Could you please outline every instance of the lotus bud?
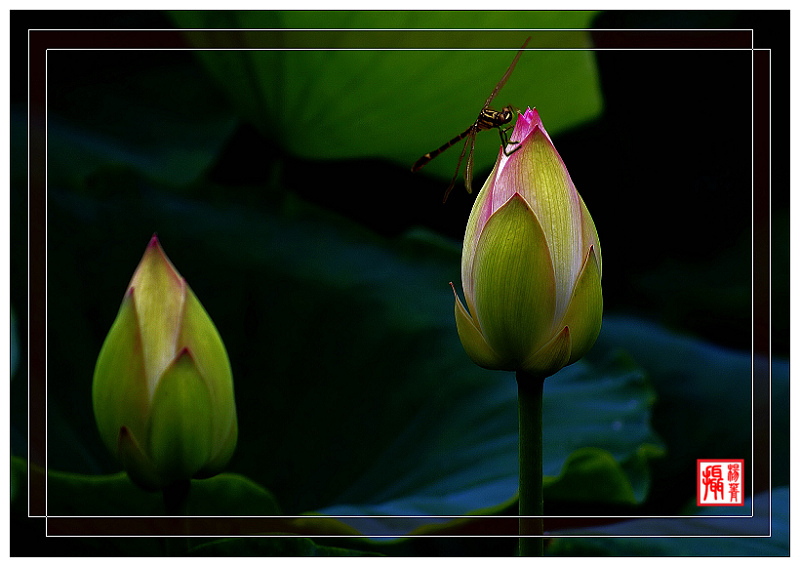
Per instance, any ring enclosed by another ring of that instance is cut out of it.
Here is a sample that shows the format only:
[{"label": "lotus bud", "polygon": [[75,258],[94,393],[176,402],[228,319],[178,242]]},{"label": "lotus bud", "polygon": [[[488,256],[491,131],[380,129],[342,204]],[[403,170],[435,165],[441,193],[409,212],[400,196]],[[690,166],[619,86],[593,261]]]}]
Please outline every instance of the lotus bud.
[{"label": "lotus bud", "polygon": [[601,284],[602,268],[600,246],[594,223],[567,170],[535,110],[528,109],[518,119],[506,150],[501,152],[490,176],[475,201],[468,221],[463,244],[461,272],[465,306],[456,294],[455,313],[458,333],[466,352],[475,363],[486,368],[519,371],[545,377],[578,360],[591,348],[600,331],[603,307]]},{"label": "lotus bud", "polygon": [[213,476],[222,470],[233,454],[238,432],[231,368],[224,345],[213,323],[195,295],[164,253],[157,238],[153,236],[131,280],[116,318],[102,346],[95,368],[92,393],[95,418],[104,443],[120,462],[133,482],[145,489],[156,490],[190,479]]}]

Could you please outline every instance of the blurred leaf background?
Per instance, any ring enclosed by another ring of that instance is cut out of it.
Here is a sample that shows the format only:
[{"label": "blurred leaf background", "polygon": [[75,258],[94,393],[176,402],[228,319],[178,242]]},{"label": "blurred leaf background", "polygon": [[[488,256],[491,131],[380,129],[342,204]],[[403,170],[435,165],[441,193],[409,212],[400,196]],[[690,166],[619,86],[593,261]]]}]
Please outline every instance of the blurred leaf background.
[{"label": "blurred leaf background", "polygon": [[[268,36],[282,51],[252,51],[265,37],[254,32],[187,33],[187,48],[240,47],[235,51],[54,51],[48,58],[48,413],[49,513],[56,515],[158,515],[159,500],[132,487],[102,446],[94,424],[90,392],[94,362],[135,266],[154,231],[221,331],[232,362],[240,425],[239,446],[225,476],[194,483],[192,507],[201,514],[515,514],[517,400],[513,375],[479,370],[463,354],[452,320],[450,281],[459,282],[460,239],[473,197],[456,190],[445,207],[439,201],[458,159],[454,148],[414,175],[409,165],[468,126],[528,34],[518,31],[501,51],[481,32],[441,32],[426,51],[411,32],[364,33],[362,28],[508,28],[507,13],[140,12],[134,18],[88,13],[105,27],[204,28],[341,28],[300,38],[280,31]],[[751,362],[750,82],[749,51],[535,51],[543,43],[588,49],[594,41],[589,31],[536,35],[494,105],[536,106],[595,220],[603,244],[606,317],[599,341],[586,359],[547,380],[545,396],[546,515],[676,515],[692,512],[696,458],[750,458],[750,370],[766,364],[763,352]],[[183,552],[201,555],[387,554],[392,555],[513,555],[514,539],[340,539],[198,540]],[[751,13],[650,13],[526,12],[512,14],[514,28],[753,27]],[[26,445],[26,381],[11,382],[14,500],[12,554],[41,554],[40,534],[24,516],[25,469]],[[709,540],[706,547],[682,538],[631,546],[622,540],[554,539],[547,548],[551,554],[720,554],[730,540]],[[477,520],[356,518],[337,526],[338,533],[473,533]],[[17,243],[25,239],[25,101],[12,96],[12,233]],[[773,363],[774,418],[772,487],[788,483],[788,361]],[[48,553],[146,555],[175,553],[158,540],[96,540],[47,541]],[[787,271],[788,202],[773,198],[774,282]],[[497,154],[497,138],[488,132],[477,137],[475,179],[483,181]],[[24,285],[14,278],[12,338],[26,333]],[[311,515],[307,520],[264,525],[264,531],[305,534],[325,520]],[[788,554],[788,541],[749,541],[745,554]],[[786,358],[788,320],[776,315],[773,353]],[[331,48],[364,45],[365,50],[292,50],[301,39]],[[584,520],[547,524],[552,533],[575,533]],[[25,341],[16,341],[16,375],[26,373]],[[14,248],[11,265],[24,265],[22,248]],[[769,488],[764,479],[754,479],[755,494]],[[788,298],[788,289],[775,285],[776,300]]]}]

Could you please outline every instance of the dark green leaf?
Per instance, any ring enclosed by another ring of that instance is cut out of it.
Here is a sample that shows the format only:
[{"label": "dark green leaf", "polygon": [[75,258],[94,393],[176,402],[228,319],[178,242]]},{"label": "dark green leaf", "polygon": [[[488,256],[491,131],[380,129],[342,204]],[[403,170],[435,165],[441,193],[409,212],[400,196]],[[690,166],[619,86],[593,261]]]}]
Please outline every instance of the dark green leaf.
[{"label": "dark green leaf", "polygon": [[[236,117],[230,112],[209,81],[195,66],[189,65],[191,58],[184,52],[138,52],[134,61],[123,74],[116,60],[103,51],[51,51],[49,62],[55,70],[49,85],[59,95],[52,97],[48,110],[48,175],[50,182],[69,182],[82,186],[99,168],[113,165],[132,168],[154,179],[176,185],[183,185],[197,179],[213,162],[237,123]],[[124,56],[115,51],[114,58]]]},{"label": "dark green leaf", "polygon": [[[609,349],[595,358],[591,365],[585,360],[565,369],[546,381],[543,408],[545,451],[544,470],[546,487],[545,496],[558,500],[581,501],[639,503],[648,495],[647,459],[663,454],[659,442],[650,428],[650,408],[656,397],[642,370],[623,352]],[[612,484],[601,492],[592,489],[596,474],[606,477]],[[564,462],[571,468],[560,469]]]},{"label": "dark green leaf", "polygon": [[[280,146],[299,156],[320,159],[367,157],[389,158],[407,166],[470,126],[515,55],[515,46],[506,51],[485,51],[497,45],[470,30],[435,33],[420,51],[410,32],[386,30],[377,38],[358,29],[422,27],[430,29],[467,28],[506,28],[509,16],[501,12],[426,12],[422,13],[340,12],[315,13],[305,12],[175,12],[172,17],[182,27],[279,28],[328,28],[302,37],[319,45],[319,49],[295,51],[296,35],[286,32],[273,33],[282,49],[277,51],[197,51],[199,57],[243,115]],[[549,132],[556,133],[597,117],[603,108],[598,76],[592,51],[534,51],[538,46],[589,47],[589,32],[533,32],[528,52],[522,56],[512,76],[493,104],[498,109],[510,103],[522,109],[536,105]],[[587,28],[594,12],[525,12],[514,15],[514,28]],[[262,46],[259,33],[191,33],[186,36],[199,47],[230,46]],[[475,150],[476,169],[489,168],[498,154],[498,140],[495,133],[483,134]],[[450,178],[456,158],[431,161],[425,172]],[[475,48],[470,51],[441,51],[466,45]],[[529,33],[521,31],[517,33],[520,47]]]},{"label": "dark green leaf", "polygon": [[[288,514],[316,510],[330,513],[461,514],[509,501],[517,490],[517,428],[516,385],[512,374],[485,371],[474,366],[463,352],[453,325],[453,296],[447,282],[458,278],[459,247],[420,235],[390,242],[291,198],[280,209],[259,211],[235,207],[212,207],[198,202],[152,195],[144,206],[134,200],[116,205],[86,201],[79,207],[97,207],[100,224],[113,235],[117,205],[155,227],[165,227],[159,235],[166,252],[189,282],[221,332],[234,368],[240,438],[230,469],[243,474],[274,493]],[[545,471],[548,476],[562,475],[564,463],[573,451],[587,447],[601,448],[614,457],[611,474],[628,478],[622,502],[640,501],[646,493],[639,461],[656,440],[646,425],[653,394],[640,370],[621,354],[610,352],[603,361],[575,364],[548,380],[545,390]],[[86,277],[98,271],[97,255],[106,257],[102,273],[119,272],[115,278],[126,282],[146,240],[124,236],[130,243],[123,262],[118,247],[110,257],[103,243],[77,238],[66,247],[57,242],[55,256]],[[55,195],[52,215],[68,215],[69,207],[78,206],[75,196]],[[118,300],[112,296],[104,310],[110,324]],[[604,501],[620,502],[620,493],[604,493]],[[62,399],[83,403],[70,388]],[[580,468],[564,478],[580,483]],[[107,281],[108,291],[119,291],[122,284]],[[93,306],[98,296],[93,294],[85,299]],[[205,242],[201,250],[190,243]]]},{"label": "dark green leaf", "polygon": [[199,545],[190,550],[190,555],[199,556],[224,557],[249,556],[322,556],[326,557],[337,556],[377,556],[381,554],[316,544],[310,539],[298,538],[261,537],[255,538],[222,539]]},{"label": "dark green leaf", "polygon": [[[122,555],[263,555],[275,556],[292,555],[372,555],[371,551],[359,552],[327,546],[318,546],[307,538],[267,537],[238,539],[180,538],[76,538],[86,544],[78,547],[78,554],[103,555],[118,553]],[[126,516],[159,516],[165,513],[161,492],[146,492],[134,486],[123,473],[105,476],[78,475],[51,471],[48,475],[48,515],[53,516],[71,515]],[[239,475],[223,474],[210,479],[192,482],[186,514],[192,516],[256,516],[281,514],[273,497],[262,488]],[[222,518],[209,531],[209,521],[214,522],[213,518],[200,519],[201,531],[266,535],[273,533],[303,533],[354,534],[351,530],[328,519],[310,516],[299,520],[280,518],[265,518],[249,523],[239,523],[235,520]],[[12,520],[19,524],[24,514],[24,503],[14,496],[25,492],[27,481],[27,464],[23,458],[11,457]],[[102,518],[82,523],[83,535],[96,536],[110,535]],[[74,553],[71,545],[61,546],[54,544],[55,553]],[[30,473],[34,478],[44,476],[43,469],[32,465]],[[189,517],[186,528],[191,531],[196,520]],[[153,535],[158,536],[158,527],[150,524]]]},{"label": "dark green leaf", "polygon": [[[707,508],[694,517],[632,520],[606,526],[563,532],[573,535],[586,534],[587,538],[554,538],[548,548],[548,555],[572,556],[577,555],[636,556],[789,556],[789,491],[788,486],[755,496],[754,500],[746,499],[744,508],[729,509]],[[714,518],[708,517],[737,513],[741,515],[743,509],[748,510],[752,507],[755,514],[753,518]],[[665,537],[624,537],[624,535],[658,534]],[[699,537],[710,535],[720,537]]]},{"label": "dark green leaf", "polygon": [[[144,491],[131,483],[126,474],[121,472],[113,475],[84,475],[50,470],[48,477],[48,514],[56,516],[62,515],[137,516],[163,515],[165,511],[161,493]],[[209,479],[192,481],[187,504],[187,514],[199,516],[208,515],[268,515],[281,514],[276,502],[270,493],[243,476],[229,473],[224,473]],[[15,469],[24,473],[26,464],[22,459],[14,458],[12,464]]]},{"label": "dark green leaf", "polygon": [[[673,486],[672,490],[657,490],[659,510],[673,509],[694,498],[692,482],[674,484],[676,479],[693,479],[698,458],[744,458],[748,469],[752,449],[761,462],[771,459],[773,483],[788,483],[788,461],[785,450],[788,446],[788,405],[789,377],[788,362],[779,359],[768,361],[763,357],[721,347],[667,330],[660,326],[642,319],[609,315],[604,318],[603,328],[596,344],[588,356],[589,360],[597,359],[610,349],[623,348],[647,372],[658,395],[658,402],[654,409],[653,426],[667,445],[668,457],[653,469],[655,486]],[[771,423],[767,422],[761,409],[771,405]],[[771,436],[773,451],[771,458],[764,440]],[[757,491],[766,489],[765,479],[756,479],[763,484],[755,487]],[[770,424],[771,432],[765,429]]]}]

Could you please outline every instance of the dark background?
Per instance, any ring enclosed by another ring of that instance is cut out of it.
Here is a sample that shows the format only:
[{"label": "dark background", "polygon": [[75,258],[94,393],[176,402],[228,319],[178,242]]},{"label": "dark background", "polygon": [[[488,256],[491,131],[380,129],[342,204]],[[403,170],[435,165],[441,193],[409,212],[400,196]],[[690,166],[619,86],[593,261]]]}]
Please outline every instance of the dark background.
[{"label": "dark background", "polygon": [[[668,328],[745,352],[751,346],[751,142],[750,53],[736,51],[630,52],[602,51],[596,52],[605,108],[598,120],[558,135],[554,141],[596,222],[603,248],[605,312],[635,314],[661,323]],[[274,162],[281,162],[281,171],[304,171],[303,178],[285,174],[280,185],[301,197],[354,220],[382,236],[396,236],[415,226],[426,226],[447,237],[460,240],[473,197],[456,190],[443,208],[439,201],[446,181],[410,174],[406,166],[377,159],[316,163],[288,155],[253,127],[242,124],[234,131],[207,178],[228,188],[226,194],[193,195],[223,206],[230,201],[258,208],[262,198],[248,188],[273,182]],[[755,47],[772,48],[772,117],[788,116],[788,16],[781,12],[604,12],[595,19],[593,28],[754,28]],[[772,125],[772,199],[773,355],[788,358],[788,120],[775,120]],[[27,100],[24,56],[25,35],[27,28],[171,28],[173,22],[158,12],[17,12],[12,15],[12,108],[24,109]],[[149,61],[132,52],[82,54],[81,64],[56,66],[49,77],[52,93],[68,93],[87,81],[116,80]],[[26,335],[26,188],[12,172],[11,213],[12,304],[21,338]],[[100,344],[108,328],[106,309],[98,307],[91,327],[75,330]],[[98,271],[119,270],[122,286],[131,272],[129,259],[115,259],[112,249],[97,265]],[[72,289],[69,278],[50,273],[51,292],[76,293],[91,305],[92,290]],[[133,240],[124,233],[149,231],[136,223],[134,210],[121,222],[118,233],[104,235],[113,243]],[[167,56],[178,65],[201,72],[191,52],[173,52]],[[48,228],[57,237],[71,234],[70,220],[55,216]],[[53,112],[75,112],[66,98],[53,97]],[[347,179],[347,191],[318,191],[321,185]],[[25,431],[25,415],[13,413],[14,435]],[[390,204],[376,218],[371,206],[384,196]],[[23,381],[12,384],[12,396],[24,396]],[[17,144],[12,143],[12,157],[25,159]],[[24,448],[24,437],[12,438],[12,447]],[[18,375],[26,373],[23,349]],[[87,361],[72,360],[65,364],[79,367]],[[101,469],[114,468],[110,461],[100,464]],[[601,224],[597,219],[620,219]],[[212,288],[200,297],[214,296]]]},{"label": "dark background", "polygon": [[[607,309],[653,314],[662,322],[737,348],[749,348],[750,307],[741,298],[749,293],[749,266],[737,258],[749,252],[751,167],[750,65],[749,53],[709,51],[596,51],[605,109],[597,121],[558,136],[556,146],[567,159],[571,175],[595,217],[627,209],[626,221],[598,227],[605,252],[604,291]],[[245,124],[234,135],[209,177],[230,184],[251,185],[266,181],[268,155],[289,160],[287,169],[302,168],[307,176],[301,183],[287,175],[286,185],[306,199],[316,201],[385,234],[399,234],[409,227],[425,225],[458,240],[473,197],[456,192],[446,208],[435,206],[442,181],[413,177],[400,165],[377,161],[327,163],[325,169],[312,167],[287,155]],[[698,12],[603,12],[595,19],[594,28],[754,28],[755,47],[771,48],[773,61],[772,91],[773,109],[788,108],[788,74],[773,71],[788,63],[788,22],[781,12]],[[773,305],[788,301],[788,171],[779,167],[788,161],[788,122],[777,120],[772,123],[773,286]],[[68,27],[173,28],[172,20],[159,12],[14,12],[13,45],[23,45],[27,27]],[[118,77],[147,61],[133,52],[93,53],[90,65],[57,66],[50,76],[56,92],[101,76]],[[773,354],[788,355],[788,312],[784,309],[773,309]],[[21,191],[12,192],[12,231],[14,242],[24,243],[25,200]],[[391,196],[391,205],[377,220],[363,204],[367,193],[374,196],[373,179],[381,177],[380,195]],[[674,262],[701,276],[688,287],[683,279],[669,281],[658,272]],[[327,179],[349,179],[349,191],[318,191],[320,173]],[[723,308],[705,313],[709,300],[720,303],[720,288],[735,288],[736,298]],[[12,106],[26,104],[25,80],[11,82]],[[15,277],[11,302],[23,313],[25,284]],[[730,273],[710,266],[710,258],[731,257]],[[196,67],[191,52],[172,52],[168,55]],[[23,78],[24,58],[13,58],[12,75]],[[21,246],[14,246],[13,266],[21,266]],[[652,248],[653,237],[668,233],[670,238],[658,238],[658,251]],[[614,257],[612,250],[625,250],[625,259]],[[25,271],[14,269],[20,278]]]}]

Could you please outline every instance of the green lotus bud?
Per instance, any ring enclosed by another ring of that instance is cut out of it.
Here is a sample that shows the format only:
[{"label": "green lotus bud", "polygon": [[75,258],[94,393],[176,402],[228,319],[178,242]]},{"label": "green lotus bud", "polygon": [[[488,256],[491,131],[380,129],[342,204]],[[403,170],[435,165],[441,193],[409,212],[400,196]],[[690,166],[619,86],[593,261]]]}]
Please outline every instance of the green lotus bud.
[{"label": "green lotus bud", "polygon": [[237,440],[237,422],[231,368],[224,345],[213,323],[195,295],[168,259],[154,235],[132,278],[117,316],[99,354],[93,378],[93,408],[100,435],[108,448],[119,460],[133,482],[145,489],[156,490],[180,481],[213,476],[222,470],[232,456]]},{"label": "green lotus bud", "polygon": [[528,110],[518,118],[506,155],[501,151],[492,173],[476,199],[467,224],[462,253],[462,281],[466,308],[457,297],[455,312],[458,332],[464,348],[474,362],[486,368],[520,371],[544,377],[579,359],[590,349],[599,333],[602,318],[601,261],[600,246],[594,223],[567,170],[535,111]]}]

